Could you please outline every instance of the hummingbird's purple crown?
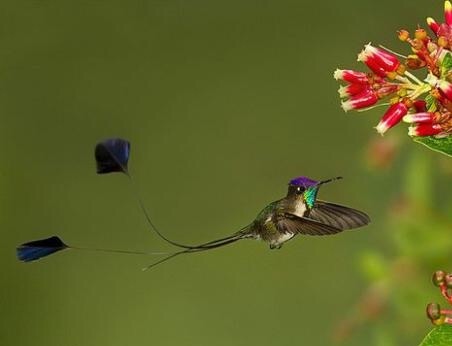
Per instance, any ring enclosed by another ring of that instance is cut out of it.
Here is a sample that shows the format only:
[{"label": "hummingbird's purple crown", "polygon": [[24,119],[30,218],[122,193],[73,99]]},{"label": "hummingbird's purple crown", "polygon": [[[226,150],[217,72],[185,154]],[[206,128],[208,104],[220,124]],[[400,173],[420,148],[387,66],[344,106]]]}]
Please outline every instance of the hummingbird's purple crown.
[{"label": "hummingbird's purple crown", "polygon": [[306,188],[317,185],[318,183],[318,181],[316,181],[304,176],[300,176],[291,180],[288,185],[301,186],[305,188]]}]

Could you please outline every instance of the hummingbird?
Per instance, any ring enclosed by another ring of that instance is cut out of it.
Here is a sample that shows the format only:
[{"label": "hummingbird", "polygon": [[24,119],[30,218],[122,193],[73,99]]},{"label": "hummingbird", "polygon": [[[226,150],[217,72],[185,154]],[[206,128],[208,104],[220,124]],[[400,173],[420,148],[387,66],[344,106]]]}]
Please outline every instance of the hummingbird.
[{"label": "hummingbird", "polygon": [[316,199],[320,186],[330,182],[342,179],[342,177],[336,177],[325,180],[317,181],[301,175],[289,181],[287,193],[285,197],[271,203],[261,210],[251,223],[230,236],[188,248],[170,255],[150,265],[143,269],[149,269],[179,255],[209,250],[231,244],[243,239],[250,239],[261,240],[268,244],[270,249],[280,249],[284,243],[299,235],[321,236],[337,234],[343,231],[359,228],[370,223],[370,218],[366,213],[349,207]]},{"label": "hummingbird", "polygon": [[[264,241],[269,245],[270,249],[279,249],[285,243],[297,235],[332,235],[346,230],[358,228],[368,224],[371,220],[365,213],[351,208],[317,199],[319,188],[324,184],[341,179],[343,177],[337,177],[325,180],[317,181],[302,175],[289,181],[287,195],[282,198],[267,205],[250,224],[229,236],[197,245],[187,245],[172,240],[165,236],[154,224],[136,188],[135,193],[140,207],[150,228],[164,241],[183,250],[171,253],[161,253],[111,249],[105,248],[90,248],[71,246],[65,243],[57,236],[33,241],[21,244],[17,249],[17,257],[24,262],[32,262],[57,252],[69,249],[140,255],[168,255],[162,259],[143,269],[149,269],[179,255],[205,251],[210,250],[231,244],[243,239],[252,239]],[[95,157],[98,174],[123,173],[128,177],[134,187],[133,180],[128,168],[128,162],[130,154],[130,142],[120,138],[113,138],[99,142],[95,148]]]}]

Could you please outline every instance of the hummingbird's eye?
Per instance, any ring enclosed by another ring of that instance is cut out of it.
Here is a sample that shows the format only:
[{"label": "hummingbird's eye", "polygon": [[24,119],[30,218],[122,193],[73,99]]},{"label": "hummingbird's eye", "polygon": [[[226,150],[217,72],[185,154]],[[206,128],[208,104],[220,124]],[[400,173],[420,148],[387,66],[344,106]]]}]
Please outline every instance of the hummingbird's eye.
[{"label": "hummingbird's eye", "polygon": [[300,186],[298,186],[296,190],[298,194],[302,193],[304,190],[304,188]]}]

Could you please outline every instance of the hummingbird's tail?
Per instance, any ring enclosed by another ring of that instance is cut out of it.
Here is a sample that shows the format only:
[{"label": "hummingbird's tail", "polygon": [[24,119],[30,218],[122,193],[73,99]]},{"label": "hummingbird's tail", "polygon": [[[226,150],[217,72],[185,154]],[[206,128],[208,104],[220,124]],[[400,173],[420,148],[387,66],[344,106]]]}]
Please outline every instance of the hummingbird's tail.
[{"label": "hummingbird's tail", "polygon": [[139,190],[127,166],[130,148],[130,144],[128,141],[120,139],[114,139],[98,143],[95,149],[95,156],[99,174],[102,174],[114,172],[122,172],[127,176],[136,199],[148,225],[161,239],[174,246],[184,249],[179,252],[183,253],[192,250],[198,251],[199,248],[212,245],[221,242],[230,240],[230,237],[225,238],[202,244],[197,246],[189,245],[174,241],[163,234],[156,226],[152,220],[139,191]]},{"label": "hummingbird's tail", "polygon": [[199,245],[191,248],[176,252],[158,261],[151,264],[143,269],[143,271],[150,269],[171,259],[183,254],[186,254],[211,250],[217,248],[227,245],[231,244],[242,239],[249,238],[251,237],[250,233],[245,231],[248,231],[248,226],[241,230],[227,237],[215,240],[205,243]]},{"label": "hummingbird's tail", "polygon": [[101,248],[95,248],[79,247],[68,245],[57,236],[53,236],[48,238],[36,240],[24,243],[18,246],[16,250],[17,258],[23,262],[30,262],[35,261],[61,251],[71,249],[76,250],[89,251],[124,254],[141,255],[165,255],[169,253],[165,252],[147,252],[130,250]]},{"label": "hummingbird's tail", "polygon": [[144,269],[148,269],[166,261],[181,254],[186,253],[205,251],[230,244],[239,240],[251,236],[249,235],[248,226],[237,232],[232,235],[185,249],[181,251],[173,253],[163,252],[147,252],[130,250],[80,247],[68,245],[57,236],[53,236],[48,238],[36,240],[21,244],[17,247],[16,251],[18,259],[23,262],[30,262],[35,261],[61,251],[71,249],[75,250],[90,251],[113,253],[139,255],[169,255],[161,260],[152,264]]},{"label": "hummingbird's tail", "polygon": [[127,172],[126,174],[130,181],[132,186],[133,192],[138,202],[140,208],[144,216],[147,223],[154,232],[162,239],[168,243],[174,246],[185,249],[193,249],[197,246],[186,245],[172,240],[167,237],[157,228],[153,222],[140,194],[131,175]]},{"label": "hummingbird's tail", "polygon": [[129,178],[130,184],[136,199],[137,199],[139,206],[149,226],[161,239],[174,246],[185,249],[195,248],[193,246],[180,243],[172,240],[164,235],[156,226],[153,222],[133,178],[128,168],[128,162],[130,151],[130,144],[128,141],[118,138],[110,139],[98,143],[95,148],[95,156],[97,167],[97,174],[103,174],[115,172],[121,172]]}]

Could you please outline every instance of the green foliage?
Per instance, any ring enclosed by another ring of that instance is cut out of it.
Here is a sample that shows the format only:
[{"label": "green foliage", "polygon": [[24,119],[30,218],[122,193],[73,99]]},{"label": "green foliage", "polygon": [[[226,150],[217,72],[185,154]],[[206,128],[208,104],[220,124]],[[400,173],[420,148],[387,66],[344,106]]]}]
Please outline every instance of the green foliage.
[{"label": "green foliage", "polygon": [[420,143],[426,146],[430,149],[444,154],[450,156],[452,156],[452,136],[450,136],[443,138],[436,138],[431,136],[429,137],[414,137],[414,141],[418,143]]},{"label": "green foliage", "polygon": [[452,345],[452,326],[448,325],[442,325],[433,329],[425,338],[420,345],[421,346],[448,346]]},{"label": "green foliage", "polygon": [[429,113],[430,112],[435,112],[437,109],[436,103],[436,99],[430,94],[428,94],[425,98],[426,103],[426,107]]},{"label": "green foliage", "polygon": [[428,327],[430,323],[424,312],[426,303],[432,299],[432,293],[438,292],[429,282],[432,273],[439,268],[447,268],[450,264],[450,250],[452,246],[452,240],[450,236],[451,222],[449,210],[450,200],[447,193],[440,197],[436,195],[437,184],[436,178],[441,172],[438,159],[426,150],[418,150],[410,145],[410,153],[408,161],[404,165],[404,173],[393,192],[393,199],[388,198],[387,221],[381,229],[387,232],[385,236],[391,249],[392,255],[373,249],[365,250],[361,257],[360,267],[369,285],[357,302],[354,310],[347,321],[348,324],[357,329],[363,326],[371,326],[374,333],[373,340],[367,343],[374,346],[417,345],[431,328]]},{"label": "green foliage", "polygon": [[449,53],[445,55],[441,64],[441,78],[444,79],[447,77],[449,71],[452,70],[452,54]]}]

